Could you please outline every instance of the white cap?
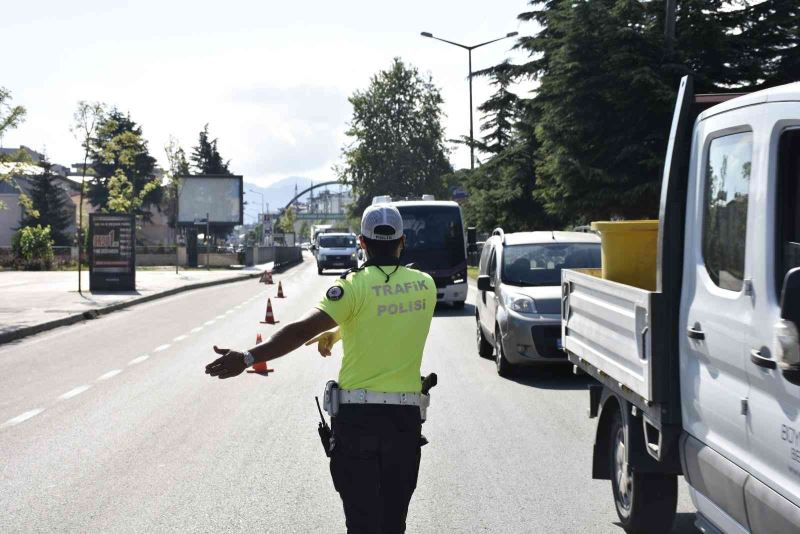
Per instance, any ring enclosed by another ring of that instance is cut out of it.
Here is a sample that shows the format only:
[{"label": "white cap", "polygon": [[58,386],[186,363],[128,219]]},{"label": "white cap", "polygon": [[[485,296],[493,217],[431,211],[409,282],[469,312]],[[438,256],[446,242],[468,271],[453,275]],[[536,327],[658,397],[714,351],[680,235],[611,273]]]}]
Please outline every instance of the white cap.
[{"label": "white cap", "polygon": [[[367,207],[363,212],[361,224],[361,234],[366,238],[375,240],[388,241],[399,239],[403,236],[403,222],[401,214],[396,207],[386,204],[377,204]],[[380,226],[388,226],[394,231],[390,234],[376,234],[375,229]]]}]

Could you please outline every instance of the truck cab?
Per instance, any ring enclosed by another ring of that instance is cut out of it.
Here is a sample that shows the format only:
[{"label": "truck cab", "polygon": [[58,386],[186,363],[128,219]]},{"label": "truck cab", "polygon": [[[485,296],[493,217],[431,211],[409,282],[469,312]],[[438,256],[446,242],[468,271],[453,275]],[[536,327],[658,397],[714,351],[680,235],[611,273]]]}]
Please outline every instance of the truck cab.
[{"label": "truck cab", "polygon": [[697,511],[697,526],[704,532],[800,532],[800,340],[796,331],[800,323],[800,98],[800,82],[742,96],[693,96],[690,77],[682,81],[672,125],[661,194],[656,291],[650,291],[603,279],[589,273],[565,270],[562,281],[562,340],[571,362],[600,382],[590,389],[590,414],[599,418],[594,451],[593,477],[611,479],[614,501],[622,524],[628,532],[668,532],[674,518],[678,475],[684,475]]}]

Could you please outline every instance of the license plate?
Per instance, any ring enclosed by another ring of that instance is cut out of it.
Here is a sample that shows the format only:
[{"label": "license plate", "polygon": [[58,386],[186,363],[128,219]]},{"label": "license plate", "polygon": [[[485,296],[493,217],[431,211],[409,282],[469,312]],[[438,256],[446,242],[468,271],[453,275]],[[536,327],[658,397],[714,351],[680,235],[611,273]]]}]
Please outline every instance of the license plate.
[{"label": "license plate", "polygon": [[333,263],[333,266],[337,267],[341,267],[344,266],[344,263],[340,262],[337,262]]}]

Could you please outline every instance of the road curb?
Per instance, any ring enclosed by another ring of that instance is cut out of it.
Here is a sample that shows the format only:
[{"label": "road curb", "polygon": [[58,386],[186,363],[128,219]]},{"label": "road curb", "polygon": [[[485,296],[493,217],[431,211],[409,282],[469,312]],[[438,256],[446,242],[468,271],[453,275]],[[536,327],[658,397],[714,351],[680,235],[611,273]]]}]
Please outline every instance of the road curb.
[{"label": "road curb", "polygon": [[[185,285],[149,295],[76,314],[71,315],[50,321],[20,328],[0,335],[0,345],[26,337],[63,326],[71,325],[79,322],[98,318],[99,316],[140,304],[181,293],[186,291],[253,279],[261,276],[262,272],[258,271],[251,274],[216,280]],[[297,264],[303,263],[301,262],[288,263],[274,266],[272,272],[283,272]]]}]

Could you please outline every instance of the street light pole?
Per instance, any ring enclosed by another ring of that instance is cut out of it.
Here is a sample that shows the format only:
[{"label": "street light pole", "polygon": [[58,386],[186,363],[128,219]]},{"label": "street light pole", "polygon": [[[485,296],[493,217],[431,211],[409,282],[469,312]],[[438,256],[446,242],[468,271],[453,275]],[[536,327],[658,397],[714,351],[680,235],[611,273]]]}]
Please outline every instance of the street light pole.
[{"label": "street light pole", "polygon": [[259,218],[258,223],[261,224],[262,229],[260,239],[259,245],[264,245],[264,229],[263,225],[264,223],[263,219],[264,211],[264,194],[251,188],[249,191],[253,193],[257,194],[261,196],[261,210],[259,214]]},{"label": "street light pole", "polygon": [[471,46],[465,45],[437,37],[428,32],[421,32],[421,36],[441,41],[464,49],[468,51],[468,65],[469,71],[468,75],[469,87],[469,102],[470,110],[469,114],[470,120],[470,169],[474,171],[474,142],[473,119],[473,103],[472,80],[473,76],[472,67],[472,50],[508,38],[518,35],[518,31],[507,33],[504,37],[498,38]]}]

